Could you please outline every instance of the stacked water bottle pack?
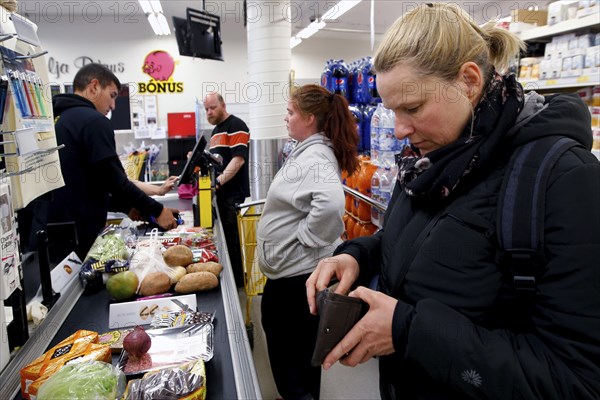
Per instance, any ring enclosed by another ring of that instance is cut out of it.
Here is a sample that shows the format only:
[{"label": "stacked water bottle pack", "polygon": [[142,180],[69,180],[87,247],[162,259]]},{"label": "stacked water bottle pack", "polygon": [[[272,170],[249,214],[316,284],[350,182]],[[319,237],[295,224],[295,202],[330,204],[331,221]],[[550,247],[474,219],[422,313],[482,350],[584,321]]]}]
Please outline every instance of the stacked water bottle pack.
[{"label": "stacked water bottle pack", "polygon": [[[386,206],[388,205],[396,183],[397,169],[395,162],[395,154],[399,153],[407,142],[398,140],[394,135],[395,118],[393,112],[383,107],[377,91],[376,78],[370,57],[366,57],[346,65],[343,60],[328,60],[321,77],[321,84],[332,92],[345,96],[350,105],[350,109],[356,120],[359,139],[360,168],[351,176],[343,176],[346,185],[354,189]],[[346,194],[346,213],[344,217],[347,238],[370,235],[383,226],[383,212],[348,194]]]}]

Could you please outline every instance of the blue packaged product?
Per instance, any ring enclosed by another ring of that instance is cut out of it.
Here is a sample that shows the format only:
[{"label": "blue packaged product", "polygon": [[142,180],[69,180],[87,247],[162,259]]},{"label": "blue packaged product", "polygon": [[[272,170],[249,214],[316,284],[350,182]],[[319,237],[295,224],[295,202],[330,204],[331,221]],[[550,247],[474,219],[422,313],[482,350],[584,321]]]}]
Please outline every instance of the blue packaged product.
[{"label": "blue packaged product", "polygon": [[332,63],[331,68],[331,75],[333,82],[333,88],[332,92],[338,94],[342,95],[348,99],[348,69],[346,65],[343,60],[337,60]]},{"label": "blue packaged product", "polygon": [[348,65],[348,100],[350,104],[360,104],[356,98],[356,94],[357,86],[356,84],[357,64],[356,60]]},{"label": "blue packaged product", "polygon": [[363,126],[362,135],[363,133],[362,142],[363,142],[362,146],[364,151],[371,151],[371,121],[373,114],[376,110],[376,106],[372,105],[366,105],[363,110]]},{"label": "blue packaged product", "polygon": [[349,109],[354,118],[357,129],[358,141],[358,146],[357,151],[362,153],[363,149],[362,136],[363,136],[362,131],[362,126],[363,114],[359,107],[355,104],[349,106]]},{"label": "blue packaged product", "polygon": [[332,61],[331,59],[327,61],[323,71],[321,75],[321,86],[332,92],[333,92],[333,81],[331,71],[331,67],[333,60]]},{"label": "blue packaged product", "polygon": [[365,97],[366,102],[371,103],[380,103],[381,101],[377,88],[376,75],[373,68],[372,60],[369,56],[368,64],[365,66],[366,82],[366,90],[368,94]]}]

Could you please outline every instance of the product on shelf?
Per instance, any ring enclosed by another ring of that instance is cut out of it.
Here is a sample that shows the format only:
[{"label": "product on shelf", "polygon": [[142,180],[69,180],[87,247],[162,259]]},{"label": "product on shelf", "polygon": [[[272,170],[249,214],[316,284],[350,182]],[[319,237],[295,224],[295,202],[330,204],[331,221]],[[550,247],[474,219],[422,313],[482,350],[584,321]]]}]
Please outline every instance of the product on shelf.
[{"label": "product on shelf", "polygon": [[[357,187],[359,192],[365,195],[365,196],[372,197],[371,184],[372,177],[376,170],[377,170],[377,166],[369,161],[364,161],[362,165],[358,179],[358,183]],[[371,206],[367,203],[361,200],[357,209],[357,216],[360,221],[366,222],[370,222],[371,218]]]},{"label": "product on shelf", "polygon": [[346,229],[347,239],[349,240],[354,238],[354,228],[357,222],[355,218],[354,218],[351,214],[347,220]]},{"label": "product on shelf", "polygon": [[579,1],[572,0],[570,1],[563,1],[556,1],[548,4],[548,15],[547,24],[552,25],[571,19],[576,18],[579,5]]},{"label": "product on shelf", "polygon": [[321,76],[321,86],[327,88],[330,92],[344,96],[349,100],[348,79],[348,68],[344,61],[345,60],[329,60],[327,63]]}]

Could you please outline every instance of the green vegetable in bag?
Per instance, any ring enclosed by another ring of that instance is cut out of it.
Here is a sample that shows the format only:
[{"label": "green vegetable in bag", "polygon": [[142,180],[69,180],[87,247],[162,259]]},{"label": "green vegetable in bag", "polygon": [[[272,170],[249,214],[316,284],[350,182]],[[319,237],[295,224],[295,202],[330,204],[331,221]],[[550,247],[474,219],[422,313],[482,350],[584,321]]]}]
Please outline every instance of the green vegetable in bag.
[{"label": "green vegetable in bag", "polygon": [[41,385],[37,397],[38,400],[54,400],[58,399],[65,400],[87,400],[91,399],[102,400],[114,400],[120,398],[125,391],[126,381],[124,373],[110,364],[99,361],[93,361],[86,363],[67,365],[62,368]]}]

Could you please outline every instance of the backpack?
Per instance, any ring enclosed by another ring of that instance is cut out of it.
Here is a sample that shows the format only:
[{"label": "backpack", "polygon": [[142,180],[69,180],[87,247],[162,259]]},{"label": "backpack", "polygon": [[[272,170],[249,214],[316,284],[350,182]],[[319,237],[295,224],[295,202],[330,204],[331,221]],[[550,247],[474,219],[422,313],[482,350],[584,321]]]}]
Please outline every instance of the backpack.
[{"label": "backpack", "polygon": [[545,263],[544,250],[544,234],[545,194],[549,175],[556,162],[565,151],[579,144],[572,139],[560,136],[549,136],[528,143],[518,148],[511,157],[502,182],[498,208],[497,231],[497,237],[500,245],[499,258],[500,263],[512,273],[514,286],[517,292],[529,295],[536,294],[536,279],[540,274]]}]

